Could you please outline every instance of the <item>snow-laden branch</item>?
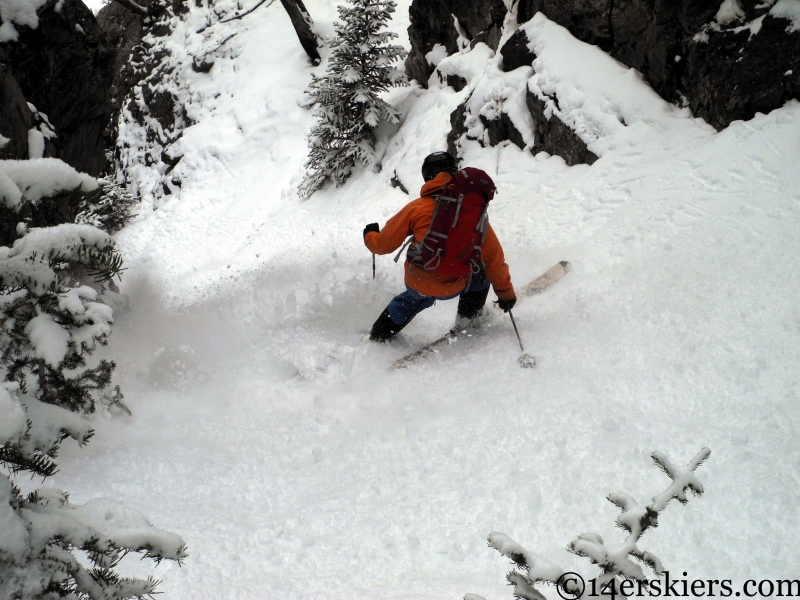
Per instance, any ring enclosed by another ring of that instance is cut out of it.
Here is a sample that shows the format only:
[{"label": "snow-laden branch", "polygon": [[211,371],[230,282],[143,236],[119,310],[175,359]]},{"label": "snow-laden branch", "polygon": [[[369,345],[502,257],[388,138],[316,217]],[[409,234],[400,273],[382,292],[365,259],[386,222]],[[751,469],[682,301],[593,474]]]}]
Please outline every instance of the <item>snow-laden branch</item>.
[{"label": "snow-laden branch", "polygon": [[488,536],[488,545],[510,559],[519,567],[526,571],[528,583],[534,584],[541,581],[555,583],[561,576],[563,572],[561,568],[532,552],[528,551],[504,533],[494,532]]},{"label": "snow-laden branch", "polygon": [[673,479],[673,483],[661,494],[653,498],[653,502],[650,508],[653,512],[658,513],[665,508],[668,502],[673,498],[684,504],[688,501],[685,492],[688,488],[697,496],[702,495],[704,488],[694,475],[694,471],[705,462],[710,455],[710,449],[704,447],[685,468],[678,467],[672,464],[663,453],[656,451],[651,456],[656,464],[666,474]]},{"label": "snow-laden branch", "polygon": [[[619,579],[637,580],[646,585],[647,580],[641,564],[648,566],[658,575],[664,574],[664,567],[659,558],[651,553],[640,549],[637,544],[642,536],[649,528],[657,526],[657,517],[673,498],[682,503],[687,503],[686,489],[699,496],[704,492],[703,487],[695,475],[695,471],[710,455],[709,448],[702,448],[685,467],[676,466],[661,452],[653,452],[651,456],[658,467],[673,480],[665,491],[653,497],[651,505],[643,506],[627,493],[617,491],[606,498],[622,510],[615,523],[629,534],[623,542],[615,547],[608,547],[598,533],[588,532],[580,535],[569,544],[568,551],[579,556],[585,557],[603,570],[596,581],[600,588]],[[541,600],[545,597],[534,587],[538,583],[558,584],[569,597],[577,597],[587,590],[572,589],[571,581],[561,581],[564,574],[561,568],[534,553],[529,551],[503,533],[495,532],[489,535],[488,542],[490,546],[514,562],[517,569],[508,574],[507,579],[514,588],[515,597],[530,600]]]}]

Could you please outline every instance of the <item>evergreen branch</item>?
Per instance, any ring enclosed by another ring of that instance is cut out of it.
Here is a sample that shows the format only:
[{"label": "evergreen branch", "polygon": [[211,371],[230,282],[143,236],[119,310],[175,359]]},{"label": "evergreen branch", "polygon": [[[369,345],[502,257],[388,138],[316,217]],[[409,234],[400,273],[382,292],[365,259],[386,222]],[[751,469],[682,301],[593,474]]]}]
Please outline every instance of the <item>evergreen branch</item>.
[{"label": "evergreen branch", "polygon": [[[709,448],[702,448],[685,467],[675,466],[663,453],[655,452],[651,455],[655,464],[673,480],[665,491],[654,497],[650,505],[643,507],[629,494],[617,491],[606,498],[622,510],[615,524],[629,534],[623,543],[613,548],[607,547],[599,534],[592,532],[581,534],[568,545],[567,549],[570,553],[587,558],[602,570],[596,581],[601,591],[606,584],[614,584],[619,578],[638,581],[647,587],[647,579],[640,565],[633,562],[632,558],[652,569],[657,576],[666,572],[659,558],[650,552],[639,549],[637,543],[648,529],[657,526],[657,518],[671,499],[676,499],[683,503],[688,502],[685,493],[687,489],[698,495],[703,494],[703,487],[693,473],[710,455]],[[489,546],[511,559],[520,571],[514,570],[507,574],[507,579],[514,588],[514,597],[529,600],[541,600],[545,598],[534,587],[538,582],[558,583],[568,595],[576,597],[585,591],[568,589],[573,583],[561,581],[562,572],[560,568],[524,548],[504,534],[496,532],[489,535]]]},{"label": "evergreen branch", "polygon": [[0,465],[4,466],[13,474],[23,471],[28,471],[38,476],[45,478],[52,476],[58,471],[56,463],[51,460],[48,456],[37,452],[32,459],[25,456],[15,447],[6,443],[0,445]]}]

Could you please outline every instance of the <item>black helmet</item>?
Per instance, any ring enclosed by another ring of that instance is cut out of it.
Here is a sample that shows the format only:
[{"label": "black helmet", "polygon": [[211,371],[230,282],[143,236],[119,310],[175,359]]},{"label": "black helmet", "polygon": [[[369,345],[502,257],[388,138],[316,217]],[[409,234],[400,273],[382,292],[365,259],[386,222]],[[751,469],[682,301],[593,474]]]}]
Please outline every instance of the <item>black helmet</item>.
[{"label": "black helmet", "polygon": [[439,172],[446,172],[454,175],[458,170],[457,162],[448,152],[440,151],[428,155],[424,160],[422,166],[422,176],[425,181],[432,180]]}]

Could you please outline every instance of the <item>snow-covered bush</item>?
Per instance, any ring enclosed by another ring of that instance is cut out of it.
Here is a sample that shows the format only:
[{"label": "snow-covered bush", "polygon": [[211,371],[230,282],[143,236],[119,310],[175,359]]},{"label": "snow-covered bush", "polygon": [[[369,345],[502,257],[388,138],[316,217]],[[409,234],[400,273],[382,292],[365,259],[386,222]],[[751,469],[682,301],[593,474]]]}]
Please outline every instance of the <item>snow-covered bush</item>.
[{"label": "snow-covered bush", "polygon": [[95,407],[95,393],[104,391],[109,385],[115,363],[103,360],[95,367],[86,367],[86,357],[100,344],[104,344],[110,332],[113,320],[112,309],[98,300],[98,291],[89,285],[67,285],[75,273],[91,277],[98,283],[120,274],[123,262],[108,234],[90,225],[64,224],[53,227],[31,229],[10,248],[0,246],[0,364],[7,380],[17,381],[23,389],[35,389],[42,401],[74,411],[93,412]]},{"label": "snow-covered bush", "polygon": [[124,187],[107,179],[98,179],[100,186],[96,193],[85,194],[78,207],[79,212],[75,219],[75,223],[92,225],[112,234],[117,232],[133,218],[133,207],[140,201],[128,192]]},{"label": "snow-covered bush", "polygon": [[51,158],[39,158],[27,160],[0,160],[0,245],[11,244],[18,234],[15,229],[18,223],[23,222],[32,227],[42,227],[71,222],[93,225],[110,233],[118,232],[132,217],[132,207],[139,201],[116,184],[105,179],[96,179],[84,173],[79,172],[59,159]]},{"label": "snow-covered bush", "polygon": [[[140,597],[153,592],[157,581],[120,578],[113,569],[128,551],[137,551],[157,560],[167,558],[180,561],[186,554],[183,541],[177,536],[152,528],[144,517],[112,500],[95,500],[79,507],[70,505],[66,492],[44,488],[23,498],[10,477],[20,472],[47,477],[56,472],[56,457],[61,443],[69,437],[83,445],[94,433],[84,415],[94,411],[98,402],[121,405],[122,395],[118,386],[110,391],[114,362],[101,359],[95,366],[87,366],[87,357],[111,334],[112,309],[100,300],[101,284],[122,272],[122,260],[109,233],[88,224],[69,224],[29,229],[22,223],[13,247],[0,247],[0,413],[0,463],[10,475],[0,475],[0,599],[60,597],[113,599]],[[57,160],[0,161],[0,199],[11,210],[75,187],[89,194],[100,190],[94,178],[78,173]],[[80,560],[74,551],[83,550],[85,560]]]},{"label": "snow-covered bush", "polygon": [[375,141],[374,131],[381,122],[398,123],[400,117],[399,112],[379,97],[388,87],[408,84],[405,74],[391,65],[406,54],[401,46],[386,44],[398,35],[391,32],[380,32],[397,6],[392,0],[350,0],[351,6],[338,6],[341,22],[336,24],[337,37],[332,41],[327,71],[323,77],[313,76],[307,92],[316,106],[315,115],[320,119],[309,134],[309,156],[306,164],[307,172],[299,188],[300,195],[306,198],[331,181],[338,187],[349,177],[356,164],[367,165],[372,161]]},{"label": "snow-covered bush", "polygon": [[79,189],[83,192],[90,192],[96,190],[99,184],[94,178],[84,173],[80,173],[63,161],[53,158],[38,158],[27,160],[0,160],[0,202],[10,209],[18,211],[26,203],[36,203],[44,198],[53,196],[61,192]]},{"label": "snow-covered bush", "polygon": [[[158,582],[151,577],[145,580],[119,577],[113,570],[123,556],[132,550],[159,561],[164,558],[180,561],[186,556],[185,544],[179,536],[153,528],[144,516],[113,500],[97,499],[80,506],[70,505],[66,492],[44,487],[24,497],[7,476],[0,475],[0,598],[9,600],[35,598],[111,599],[138,598],[153,592]],[[23,391],[20,384],[6,384],[0,387],[0,461],[14,471],[24,470],[41,475],[51,474],[53,465],[52,460],[63,438],[71,437],[82,444],[93,434],[85,419],[63,408],[37,400],[32,390]],[[85,560],[79,560],[75,550],[83,551]]]},{"label": "snow-covered bush", "polygon": [[[666,572],[660,560],[650,552],[639,549],[637,543],[646,530],[658,526],[658,516],[673,498],[684,504],[689,501],[685,493],[687,489],[697,496],[701,495],[705,489],[693,473],[710,455],[709,448],[702,448],[685,467],[675,466],[663,453],[656,451],[650,455],[657,466],[672,479],[672,483],[661,493],[654,497],[649,505],[642,506],[628,494],[623,492],[612,493],[606,498],[622,510],[615,524],[629,533],[623,543],[615,547],[607,547],[599,533],[591,532],[581,534],[567,546],[568,551],[579,556],[585,557],[602,569],[591,590],[584,588],[585,584],[575,573],[566,573],[555,564],[526,549],[505,534],[498,532],[490,533],[488,540],[489,545],[514,562],[516,569],[507,574],[508,581],[514,588],[514,597],[527,600],[545,600],[545,596],[535,588],[536,583],[557,584],[560,588],[559,595],[563,598],[577,598],[585,594],[618,594],[622,580],[639,582],[640,588],[647,588],[648,582],[641,565],[632,561],[631,557],[652,569],[658,577]],[[468,594],[464,600],[484,600],[478,595]]]}]

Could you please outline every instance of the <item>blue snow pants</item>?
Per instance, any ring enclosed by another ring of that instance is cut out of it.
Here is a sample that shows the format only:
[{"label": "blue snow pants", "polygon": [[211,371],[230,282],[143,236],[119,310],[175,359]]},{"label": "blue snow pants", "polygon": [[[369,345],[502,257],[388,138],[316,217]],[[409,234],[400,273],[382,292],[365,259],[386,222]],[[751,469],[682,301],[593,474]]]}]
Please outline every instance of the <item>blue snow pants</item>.
[{"label": "blue snow pants", "polygon": [[410,322],[417,314],[433,305],[436,300],[447,300],[455,298],[466,292],[476,292],[490,288],[490,283],[486,277],[485,272],[482,270],[473,276],[468,286],[457,294],[445,297],[433,297],[420,294],[406,285],[406,291],[398,295],[391,300],[387,307],[390,318],[396,325],[404,325]]}]

